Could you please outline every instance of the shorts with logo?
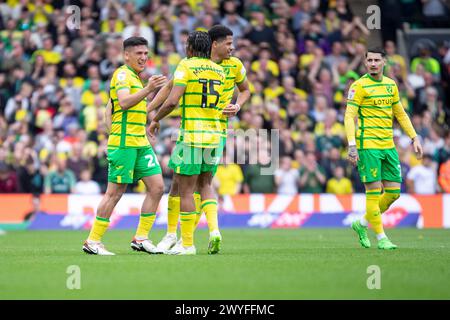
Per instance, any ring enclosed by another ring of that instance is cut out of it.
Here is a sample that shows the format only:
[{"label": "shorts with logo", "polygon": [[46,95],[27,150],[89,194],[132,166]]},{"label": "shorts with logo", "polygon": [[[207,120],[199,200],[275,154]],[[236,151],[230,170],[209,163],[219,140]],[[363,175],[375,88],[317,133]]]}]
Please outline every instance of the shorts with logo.
[{"label": "shorts with logo", "polygon": [[169,162],[168,167],[174,170],[175,173],[183,175],[197,175],[204,172],[210,172],[215,173],[217,169],[217,166],[220,160],[219,154],[221,154],[220,147],[214,148],[198,148],[187,145],[180,141],[178,141],[171,155]]},{"label": "shorts with logo", "polygon": [[108,182],[128,184],[138,181],[144,177],[159,174],[162,172],[159,162],[151,146],[139,148],[122,148],[108,149]]},{"label": "shorts with logo", "polygon": [[367,183],[384,180],[402,183],[401,167],[398,154],[395,148],[390,149],[362,149],[358,150],[359,160],[357,165],[360,178],[362,183]]}]

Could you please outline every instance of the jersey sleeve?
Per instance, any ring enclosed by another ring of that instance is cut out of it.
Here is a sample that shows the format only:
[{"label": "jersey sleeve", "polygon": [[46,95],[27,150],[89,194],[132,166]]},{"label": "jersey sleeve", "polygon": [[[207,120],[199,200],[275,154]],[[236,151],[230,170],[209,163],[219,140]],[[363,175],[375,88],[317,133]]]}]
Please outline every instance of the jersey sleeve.
[{"label": "jersey sleeve", "polygon": [[246,70],[244,66],[240,60],[238,59],[236,59],[236,66],[237,64],[236,72],[236,76],[235,81],[237,85],[238,85],[245,81],[246,77]]},{"label": "jersey sleeve", "polygon": [[119,90],[126,89],[131,89],[131,75],[126,70],[122,69],[123,70],[118,70],[114,77],[112,79],[111,87],[115,89],[116,94]]},{"label": "jersey sleeve", "polygon": [[344,120],[345,129],[347,138],[349,145],[353,145],[356,143],[355,134],[356,129],[355,126],[355,118],[357,115],[359,108],[364,98],[363,92],[361,87],[356,82],[352,84],[349,90],[347,98],[347,105]]},{"label": "jersey sleeve", "polygon": [[175,86],[186,86],[188,82],[189,78],[189,70],[184,61],[183,61],[181,62],[180,62],[175,71],[173,79],[173,82]]},{"label": "jersey sleeve", "polygon": [[399,123],[401,127],[405,132],[411,139],[417,136],[416,132],[408,116],[403,107],[400,99],[397,85],[394,85],[393,88],[394,89],[393,94],[393,101],[392,105],[393,113],[395,117]]}]

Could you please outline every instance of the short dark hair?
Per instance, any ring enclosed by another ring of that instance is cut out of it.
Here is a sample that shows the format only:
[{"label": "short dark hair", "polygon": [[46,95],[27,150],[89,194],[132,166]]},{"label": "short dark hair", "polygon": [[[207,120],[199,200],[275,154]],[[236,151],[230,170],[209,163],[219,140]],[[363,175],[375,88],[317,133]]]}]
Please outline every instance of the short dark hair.
[{"label": "short dark hair", "polygon": [[382,54],[380,55],[384,58],[386,55],[386,54],[385,50],[381,47],[377,46],[379,47],[371,47],[367,49],[367,50],[365,55],[366,59],[369,52],[372,53],[377,53]]},{"label": "short dark hair", "polygon": [[232,30],[225,26],[221,25],[214,25],[208,32],[209,35],[211,39],[211,42],[224,40],[227,36],[233,36],[233,34]]},{"label": "short dark hair", "polygon": [[197,57],[206,58],[210,58],[211,46],[211,41],[210,37],[207,32],[199,31],[195,31],[190,33],[188,38],[187,41],[187,46],[190,51],[191,49],[191,52],[192,56]]},{"label": "short dark hair", "polygon": [[148,46],[148,43],[146,39],[142,37],[138,37],[135,36],[131,37],[130,37],[123,41],[123,49],[125,50],[130,47],[138,46],[143,45]]}]

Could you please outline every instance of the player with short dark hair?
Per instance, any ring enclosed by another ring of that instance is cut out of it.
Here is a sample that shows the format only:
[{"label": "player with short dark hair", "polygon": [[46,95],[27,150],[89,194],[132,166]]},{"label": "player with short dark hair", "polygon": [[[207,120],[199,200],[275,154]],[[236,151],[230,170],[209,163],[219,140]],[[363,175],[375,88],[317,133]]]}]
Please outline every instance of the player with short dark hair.
[{"label": "player with short dark hair", "polygon": [[157,75],[152,76],[144,87],[139,75],[145,68],[148,57],[147,41],[141,37],[130,37],[123,42],[123,52],[125,64],[117,69],[112,76],[110,87],[110,94],[111,116],[111,120],[108,144],[108,184],[106,192],[97,208],[97,214],[89,235],[83,246],[85,253],[101,255],[115,255],[103,246],[101,239],[109,225],[109,219],[116,205],[126,190],[127,185],[142,179],[147,189],[146,195],[142,206],[139,224],[131,246],[134,250],[155,253],[156,248],[148,238],[148,234],[154,222],[158,205],[163,193],[164,186],[160,167],[155,154],[147,138],[145,129],[147,118],[147,95],[164,85],[166,81],[166,77]]},{"label": "player with short dark hair", "polygon": [[[359,220],[352,223],[352,227],[358,235],[360,244],[367,249],[371,246],[367,233],[368,225],[370,223],[377,236],[379,249],[394,249],[398,247],[390,241],[384,232],[381,216],[400,195],[400,186],[402,179],[400,162],[393,139],[393,117],[397,119],[402,128],[410,138],[418,158],[422,157],[422,149],[420,141],[400,101],[398,88],[394,80],[383,75],[383,70],[386,62],[384,49],[379,48],[370,48],[365,55],[365,65],[368,72],[352,84],[348,93],[345,117],[345,126],[348,143],[348,159],[353,165],[357,165],[361,180],[365,184],[366,194],[366,214]],[[358,129],[355,137],[355,117],[358,117]]]}]

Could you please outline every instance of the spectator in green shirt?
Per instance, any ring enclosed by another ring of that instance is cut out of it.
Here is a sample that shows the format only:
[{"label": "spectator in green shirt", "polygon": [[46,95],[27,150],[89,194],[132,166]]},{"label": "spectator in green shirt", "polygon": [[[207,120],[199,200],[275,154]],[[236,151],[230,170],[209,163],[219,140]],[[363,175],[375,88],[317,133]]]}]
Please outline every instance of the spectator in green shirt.
[{"label": "spectator in green shirt", "polygon": [[322,167],[318,165],[315,154],[312,152],[308,152],[305,157],[304,164],[300,169],[300,176],[299,180],[300,190],[301,193],[319,193],[323,192],[324,187],[326,183],[326,178],[325,171]]},{"label": "spectator in green shirt", "polygon": [[263,152],[260,151],[257,164],[251,164],[246,167],[244,173],[244,193],[275,193],[275,183],[273,174],[269,175],[265,175],[261,174],[262,168],[270,166],[270,157]]},{"label": "spectator in green shirt", "polygon": [[74,189],[76,183],[76,179],[74,173],[69,169],[67,169],[66,159],[58,158],[57,161],[57,170],[49,172],[45,179],[44,186],[46,194],[55,193],[72,193]]},{"label": "spectator in green shirt", "polygon": [[431,50],[427,47],[424,46],[420,48],[419,52],[419,56],[414,58],[411,63],[411,70],[414,74],[416,70],[416,69],[419,64],[421,64],[424,66],[425,70],[431,73],[436,81],[440,81],[440,66],[438,60],[432,57],[431,54]]}]

